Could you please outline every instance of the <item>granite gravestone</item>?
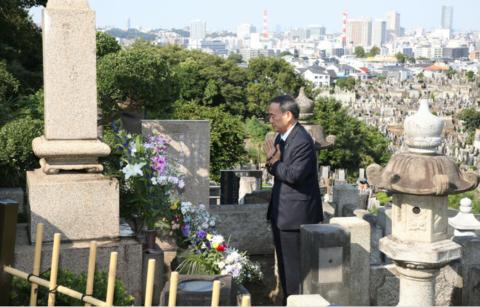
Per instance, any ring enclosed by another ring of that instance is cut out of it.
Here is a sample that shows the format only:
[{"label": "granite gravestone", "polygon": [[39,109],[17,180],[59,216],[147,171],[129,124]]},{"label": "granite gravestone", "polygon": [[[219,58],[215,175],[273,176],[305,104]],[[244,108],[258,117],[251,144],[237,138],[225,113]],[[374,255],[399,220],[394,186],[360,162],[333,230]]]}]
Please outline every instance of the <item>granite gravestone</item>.
[{"label": "granite gravestone", "polygon": [[175,159],[180,171],[185,176],[185,186],[182,198],[183,200],[192,202],[194,204],[209,204],[209,174],[210,152],[210,129],[208,120],[144,120],[142,123],[142,134],[146,136],[160,135],[169,141],[170,147],[169,157]]}]

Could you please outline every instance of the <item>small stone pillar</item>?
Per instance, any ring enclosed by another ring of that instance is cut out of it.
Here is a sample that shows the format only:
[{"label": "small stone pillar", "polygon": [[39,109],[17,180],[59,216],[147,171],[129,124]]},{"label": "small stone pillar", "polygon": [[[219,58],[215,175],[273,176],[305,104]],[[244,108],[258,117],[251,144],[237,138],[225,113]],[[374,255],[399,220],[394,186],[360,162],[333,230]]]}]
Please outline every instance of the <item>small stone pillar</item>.
[{"label": "small stone pillar", "polygon": [[477,220],[472,212],[472,201],[468,198],[463,198],[460,202],[459,212],[456,216],[448,219],[449,225],[454,228],[454,234],[456,237],[467,236],[477,237],[477,234],[474,232],[480,230],[480,221]]},{"label": "small stone pillar", "polygon": [[404,126],[405,136],[405,141],[408,151],[394,155],[385,168],[375,164],[367,167],[367,176],[373,185],[393,192],[392,221],[392,234],[380,240],[380,250],[393,260],[399,273],[400,282],[399,305],[433,305],[435,300],[435,276],[442,267],[461,256],[461,246],[449,239],[447,231],[447,220],[448,194],[457,193],[474,189],[478,183],[478,176],[472,172],[462,173],[451,159],[443,155],[437,153],[437,148],[442,142],[443,121],[430,113],[427,100],[421,100],[418,112],[412,116],[406,118]]},{"label": "small stone pillar", "polygon": [[349,287],[350,283],[350,233],[345,229],[339,225],[325,224],[312,224],[310,225],[302,225],[300,230],[301,234],[301,294],[320,294],[327,300],[333,304],[344,305],[350,305],[350,291]]}]

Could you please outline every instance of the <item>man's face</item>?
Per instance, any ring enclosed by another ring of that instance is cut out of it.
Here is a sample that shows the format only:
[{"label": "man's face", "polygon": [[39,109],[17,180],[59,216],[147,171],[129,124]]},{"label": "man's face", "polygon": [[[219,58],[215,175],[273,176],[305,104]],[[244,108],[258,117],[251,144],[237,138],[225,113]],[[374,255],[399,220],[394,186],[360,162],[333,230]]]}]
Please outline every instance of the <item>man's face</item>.
[{"label": "man's face", "polygon": [[288,130],[289,124],[292,118],[292,116],[291,112],[284,112],[283,114],[280,108],[280,104],[273,102],[275,103],[271,103],[268,110],[269,120],[274,130],[279,133],[284,133]]}]

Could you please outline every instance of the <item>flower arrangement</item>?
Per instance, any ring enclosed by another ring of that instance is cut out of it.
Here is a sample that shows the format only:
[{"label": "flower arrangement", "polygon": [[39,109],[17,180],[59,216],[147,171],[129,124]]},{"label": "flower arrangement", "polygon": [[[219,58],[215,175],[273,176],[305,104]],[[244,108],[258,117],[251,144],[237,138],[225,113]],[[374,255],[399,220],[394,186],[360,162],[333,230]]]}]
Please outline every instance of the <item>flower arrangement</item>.
[{"label": "flower arrangement", "polygon": [[137,217],[142,225],[149,229],[165,229],[170,230],[172,217],[169,209],[172,203],[176,202],[179,198],[179,194],[186,184],[177,171],[176,163],[172,158],[168,156],[168,149],[169,145],[166,139],[160,136],[154,136],[145,138],[140,135],[136,135],[128,134],[123,131],[119,131],[117,135],[117,140],[115,149],[120,158],[120,169],[119,178],[122,184],[121,187],[124,198],[126,208],[130,216]]},{"label": "flower arrangement", "polygon": [[210,274],[208,275],[220,274],[224,275],[228,274],[232,276],[236,282],[241,283],[248,281],[253,281],[263,279],[259,264],[252,262],[248,257],[245,252],[240,252],[228,244],[222,235],[217,232],[215,228],[215,219],[208,212],[203,204],[197,206],[193,205],[189,202],[182,202],[179,208],[175,208],[177,217],[174,223],[182,242],[187,248],[185,252],[181,255],[184,259],[177,269],[180,272],[186,274]]}]

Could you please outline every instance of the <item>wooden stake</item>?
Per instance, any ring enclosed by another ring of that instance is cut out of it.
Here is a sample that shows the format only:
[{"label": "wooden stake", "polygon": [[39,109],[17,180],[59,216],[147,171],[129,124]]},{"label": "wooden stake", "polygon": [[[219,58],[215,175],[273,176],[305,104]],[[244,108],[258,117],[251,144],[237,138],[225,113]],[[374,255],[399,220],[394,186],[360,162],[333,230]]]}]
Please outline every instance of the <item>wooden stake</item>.
[{"label": "wooden stake", "polygon": [[241,306],[243,307],[247,307],[251,306],[251,299],[250,295],[243,295],[242,297]]},{"label": "wooden stake", "polygon": [[106,303],[107,306],[111,306],[113,305],[114,295],[115,282],[116,274],[116,268],[117,264],[118,252],[112,252],[110,257],[110,261],[108,279]]},{"label": "wooden stake", "polygon": [[[90,248],[88,266],[88,268],[86,290],[85,294],[90,296],[93,294],[94,280],[95,268],[96,262],[96,258],[97,246],[96,241],[91,241],[90,244]],[[92,306],[88,303],[86,303],[85,306]]]},{"label": "wooden stake", "polygon": [[[44,235],[44,223],[38,223],[36,229],[36,240],[35,245],[34,256],[33,269],[32,274],[39,277],[41,265],[41,259],[42,243]],[[31,289],[30,302],[30,306],[37,306],[38,288],[38,284],[32,282]]]},{"label": "wooden stake", "polygon": [[175,307],[176,305],[177,288],[178,284],[178,276],[179,278],[178,272],[173,272],[171,273],[170,282],[169,294],[168,305],[170,307]]},{"label": "wooden stake", "polygon": [[48,302],[48,306],[54,306],[55,302],[57,283],[58,270],[60,250],[61,234],[59,233],[55,233],[54,235],[54,239],[52,255],[51,264],[50,278],[49,291]]},{"label": "wooden stake", "polygon": [[154,286],[155,270],[155,259],[149,259],[148,264],[147,276],[146,280],[145,301],[145,306],[148,307],[152,306],[153,290]]},{"label": "wooden stake", "polygon": [[213,287],[212,294],[211,305],[212,307],[216,307],[219,306],[220,290],[221,284],[219,280],[215,280],[214,282],[213,280]]}]

